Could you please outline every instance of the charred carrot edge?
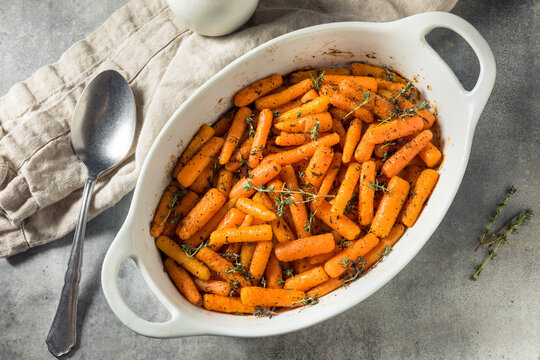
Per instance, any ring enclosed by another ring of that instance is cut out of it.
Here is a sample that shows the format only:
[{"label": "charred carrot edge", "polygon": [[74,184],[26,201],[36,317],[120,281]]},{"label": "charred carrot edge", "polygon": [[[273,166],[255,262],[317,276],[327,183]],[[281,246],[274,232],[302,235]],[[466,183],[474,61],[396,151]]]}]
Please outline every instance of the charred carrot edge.
[{"label": "charred carrot edge", "polygon": [[187,162],[187,163],[178,174],[177,179],[180,184],[185,187],[189,187],[199,175],[208,165],[212,159],[221,149],[224,143],[223,139],[219,137],[214,137],[208,141],[192,159]]},{"label": "charred carrot edge", "polygon": [[295,290],[306,291],[328,280],[330,278],[322,266],[319,266],[304,272],[296,275],[286,280],[284,286],[285,289]]},{"label": "charred carrot edge", "polygon": [[243,287],[240,292],[240,298],[243,304],[247,305],[256,306],[271,307],[275,306],[282,307],[293,307],[301,304],[301,300],[307,295],[302,291],[280,289],[271,289],[259,287],[255,287]]},{"label": "charred carrot edge", "polygon": [[209,270],[206,266],[196,259],[188,256],[182,248],[175,242],[171,239],[165,236],[160,236],[156,241],[156,245],[160,250],[179,264],[181,265],[188,271],[202,280],[209,280],[211,275]]},{"label": "charred carrot edge", "polygon": [[431,194],[438,180],[438,174],[435,170],[429,169],[425,169],[420,175],[413,190],[413,194],[410,198],[405,206],[401,222],[405,225],[409,227],[414,225],[425,203]]},{"label": "charred carrot edge", "polygon": [[287,262],[290,261],[327,253],[333,250],[335,246],[334,236],[330,233],[322,234],[303,238],[283,243],[276,244],[275,249],[275,256],[281,261]]},{"label": "charred carrot edge", "polygon": [[360,178],[359,201],[358,207],[359,223],[364,226],[368,226],[372,222],[374,214],[374,187],[376,172],[376,164],[372,161],[366,161],[362,166]]},{"label": "charred carrot edge", "polygon": [[170,185],[165,190],[160,199],[156,208],[155,214],[151,224],[150,233],[152,237],[157,237],[163,233],[166,223],[174,208],[175,202],[179,200],[178,198],[180,194],[178,186]]},{"label": "charred carrot edge", "polygon": [[203,299],[203,307],[207,310],[215,311],[225,313],[233,313],[253,314],[255,311],[255,307],[250,305],[243,304],[239,298],[209,294],[204,294]]},{"label": "charred carrot edge", "polygon": [[202,306],[203,303],[202,298],[192,279],[186,271],[175,263],[171,258],[167,258],[164,262],[165,268],[169,276],[175,285],[176,287],[189,302],[196,306]]},{"label": "charred carrot edge", "polygon": [[329,276],[333,278],[341,276],[347,269],[347,264],[351,261],[358,261],[359,257],[363,256],[376,246],[379,241],[376,235],[372,233],[369,233],[350,245],[324,264],[324,269]]},{"label": "charred carrot edge", "polygon": [[424,130],[401,148],[385,162],[381,170],[384,175],[390,178],[398,174],[422,149],[432,139],[433,135],[430,130]]},{"label": "charred carrot edge", "polygon": [[226,202],[225,196],[216,189],[214,187],[208,191],[182,221],[177,235],[182,239],[188,239],[205,225],[219,210]]},{"label": "charred carrot edge", "polygon": [[283,83],[282,76],[278,74],[273,74],[273,75],[255,82],[244,88],[237,93],[234,98],[234,106],[241,107],[246,106],[261,97],[267,94],[273,90],[277,88]]},{"label": "charred carrot edge", "polygon": [[408,195],[409,189],[409,183],[401,178],[394,176],[390,180],[387,186],[387,190],[381,200],[370,228],[373,233],[382,238],[387,236],[393,226],[402,207]]}]

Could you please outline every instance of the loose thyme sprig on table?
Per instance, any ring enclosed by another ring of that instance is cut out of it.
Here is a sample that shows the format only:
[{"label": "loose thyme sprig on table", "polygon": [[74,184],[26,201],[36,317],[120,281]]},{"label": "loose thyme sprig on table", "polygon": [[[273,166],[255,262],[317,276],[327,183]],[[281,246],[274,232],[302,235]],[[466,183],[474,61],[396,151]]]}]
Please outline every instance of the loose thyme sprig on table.
[{"label": "loose thyme sprig on table", "polygon": [[481,238],[478,239],[478,242],[481,244],[489,232],[491,227],[497,220],[502,210],[506,205],[506,204],[511,196],[517,191],[513,185],[501,203],[498,204],[496,212],[494,216],[490,219],[488,224],[482,234]]}]

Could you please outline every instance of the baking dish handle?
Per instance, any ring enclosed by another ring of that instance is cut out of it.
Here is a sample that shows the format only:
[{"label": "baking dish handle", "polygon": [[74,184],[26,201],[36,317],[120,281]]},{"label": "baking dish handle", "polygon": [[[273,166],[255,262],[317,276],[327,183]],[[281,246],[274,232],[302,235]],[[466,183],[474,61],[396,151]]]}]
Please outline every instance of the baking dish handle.
[{"label": "baking dish handle", "polygon": [[127,218],[111,245],[104,259],[101,277],[103,292],[111,308],[117,317],[130,329],[140,334],[151,337],[162,338],[177,336],[182,336],[193,335],[195,331],[186,324],[175,309],[164,301],[160,301],[167,309],[171,315],[171,319],[161,323],[148,321],[141,318],[132,311],[121,296],[118,284],[118,274],[121,263],[129,258],[133,259],[139,268],[138,256],[133,246],[133,228],[131,220]]},{"label": "baking dish handle", "polygon": [[496,75],[496,63],[492,52],[487,42],[478,31],[469,23],[460,17],[456,15],[444,12],[430,12],[414,15],[402,20],[407,28],[407,33],[411,34],[417,39],[421,41],[424,46],[431,47],[424,37],[435,28],[445,28],[453,31],[460,35],[471,47],[479,60],[480,70],[476,85],[472,90],[468,91],[464,89],[460,82],[456,79],[464,101],[468,104],[472,113],[472,118],[476,122],[479,118],[482,111],[491,93],[494,83]]}]

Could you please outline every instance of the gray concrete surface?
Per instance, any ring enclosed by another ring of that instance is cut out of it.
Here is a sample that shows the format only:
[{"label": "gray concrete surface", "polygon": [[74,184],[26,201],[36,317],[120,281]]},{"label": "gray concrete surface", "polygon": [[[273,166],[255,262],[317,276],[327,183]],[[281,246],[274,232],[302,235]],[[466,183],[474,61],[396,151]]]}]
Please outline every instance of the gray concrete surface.
[{"label": "gray concrete surface", "polygon": [[[415,259],[386,286],[358,306],[319,325],[291,334],[269,338],[251,339],[216,337],[198,337],[164,340],[146,338],[133,333],[121,324],[108,307],[101,290],[99,275],[104,254],[127,213],[132,195],[127,196],[118,204],[88,224],[79,312],[80,342],[73,359],[207,359],[219,357],[225,359],[344,359],[355,358],[378,359],[537,359],[540,355],[540,245],[538,241],[540,222],[538,218],[513,237],[475,283],[468,279],[485,254],[473,253],[477,236],[508,187],[514,184],[519,190],[501,217],[505,220],[525,207],[540,211],[540,169],[539,78],[538,74],[540,9],[538,1],[488,1],[460,0],[453,12],[465,18],[478,28],[493,48],[498,66],[498,76],[492,96],[477,127],[468,168],[457,197],[437,231]],[[41,66],[54,61],[75,41],[84,37],[125,2],[121,0],[13,0],[0,5],[0,93],[4,94],[14,83],[25,79]],[[44,342],[56,307],[71,243],[71,235],[58,241],[0,262],[0,359],[32,359],[51,358]],[[478,69],[476,61],[461,40],[444,31],[437,31],[428,38],[448,61],[467,88],[473,86]],[[121,273],[122,292],[144,318],[161,321],[167,317],[165,310],[158,305],[131,263],[125,263]]]}]

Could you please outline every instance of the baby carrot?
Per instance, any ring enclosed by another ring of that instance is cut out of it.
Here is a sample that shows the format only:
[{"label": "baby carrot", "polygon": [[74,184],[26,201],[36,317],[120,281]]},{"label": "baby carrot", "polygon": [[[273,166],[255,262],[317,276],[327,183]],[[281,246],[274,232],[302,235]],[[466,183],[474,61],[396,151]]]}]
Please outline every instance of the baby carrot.
[{"label": "baby carrot", "polygon": [[406,144],[385,162],[381,170],[384,175],[390,178],[396,175],[413,159],[432,138],[434,136],[430,130],[424,130],[413,139]]},{"label": "baby carrot", "polygon": [[315,211],[315,216],[320,219],[328,226],[337,232],[348,240],[354,240],[360,233],[360,228],[352,221],[347,217],[343,215],[336,215],[331,212],[331,206],[326,200],[318,199],[314,205],[312,202],[312,211]]},{"label": "baby carrot", "polygon": [[339,277],[341,275],[347,270],[347,263],[351,261],[358,261],[358,258],[363,256],[376,246],[379,241],[376,235],[372,233],[369,233],[358,240],[329,260],[324,265],[324,269],[329,276],[333,278]]},{"label": "baby carrot", "polygon": [[265,277],[267,284],[268,288],[278,289],[283,287],[282,278],[282,270],[279,261],[275,256],[276,255],[271,254],[265,272]]},{"label": "baby carrot", "polygon": [[223,145],[219,159],[219,163],[223,165],[227,164],[230,159],[244,132],[247,125],[246,118],[252,115],[252,110],[246,107],[241,107],[237,112],[234,118],[231,126],[229,130],[224,144]]},{"label": "baby carrot", "polygon": [[332,146],[340,142],[339,134],[333,133],[328,135],[319,138],[306,144],[297,147],[293,149],[274,154],[267,156],[263,159],[263,163],[274,161],[282,165],[292,164],[306,158],[313,156],[316,150],[320,146]]},{"label": "baby carrot", "polygon": [[212,270],[217,273],[217,275],[227,282],[231,281],[233,283],[237,282],[241,286],[248,286],[252,283],[248,280],[240,273],[235,269],[238,268],[229,261],[218,254],[218,253],[207,247],[202,247],[195,256],[198,260],[202,262]]},{"label": "baby carrot", "polygon": [[256,167],[259,164],[262,157],[262,152],[266,145],[267,139],[272,125],[273,115],[269,109],[265,109],[260,112],[259,119],[257,126],[254,136],[254,138],[248,160],[249,167],[252,168]]},{"label": "baby carrot", "polygon": [[279,122],[274,125],[278,130],[297,133],[300,132],[311,134],[315,132],[322,133],[330,131],[332,127],[332,118],[329,112],[323,112],[319,113],[303,116],[297,119],[288,120]]},{"label": "baby carrot", "polygon": [[217,228],[218,230],[231,228],[235,228],[241,225],[242,224],[245,217],[245,213],[240,210],[236,208],[231,208],[220,223]]},{"label": "baby carrot", "polygon": [[163,232],[168,219],[171,215],[175,205],[178,201],[181,194],[178,187],[173,185],[171,185],[166,188],[160,199],[153,219],[151,225],[150,234],[154,237],[158,237]]},{"label": "baby carrot", "polygon": [[[301,193],[294,193],[290,195],[292,202],[289,206],[293,220],[296,233],[298,237],[306,237],[310,235],[309,231],[306,231],[305,227],[308,222],[308,215]],[[282,168],[281,173],[282,178],[287,188],[292,191],[298,191],[299,187],[297,179],[293,169],[291,165],[287,165]]]},{"label": "baby carrot", "polygon": [[406,228],[401,224],[395,224],[392,228],[389,234],[385,238],[381,238],[379,243],[368,253],[363,257],[366,261],[364,265],[364,269],[362,271],[366,271],[375,264],[383,259],[388,253],[403,234]]},{"label": "baby carrot", "polygon": [[189,302],[196,306],[201,306],[203,303],[202,298],[200,294],[193,281],[187,272],[181,267],[176,264],[171,258],[167,258],[164,263],[166,271],[178,290],[180,291]]},{"label": "baby carrot", "polygon": [[328,280],[329,278],[322,266],[319,266],[304,272],[296,275],[286,280],[284,285],[284,289],[296,290],[305,291],[310,289]]},{"label": "baby carrot", "polygon": [[212,245],[226,244],[238,242],[245,242],[268,241],[272,239],[272,229],[270,225],[265,224],[263,225],[256,225],[245,227],[223,229],[217,230],[211,233],[209,243]]},{"label": "baby carrot", "polygon": [[199,279],[195,278],[193,280],[198,290],[207,293],[223,296],[229,296],[232,290],[231,286],[228,282],[217,280],[213,280],[203,281]]},{"label": "baby carrot", "polygon": [[346,96],[358,103],[361,103],[365,101],[364,107],[372,112],[380,118],[387,118],[393,115],[395,111],[393,104],[386,99],[375,93],[370,91],[366,91],[357,87],[354,83],[350,82],[346,79],[341,82],[339,87],[341,92]]},{"label": "baby carrot", "polygon": [[247,198],[240,198],[236,203],[236,207],[244,213],[255,217],[264,221],[269,221],[276,220],[277,218],[276,214],[267,208],[262,204]]},{"label": "baby carrot", "polygon": [[[215,230],[226,215],[229,210],[234,206],[236,200],[229,200],[225,205],[221,207],[215,215],[199,230],[188,239],[183,240],[183,244],[188,246],[197,247],[205,240],[210,236],[211,232]],[[177,228],[177,234],[181,227],[181,222]]]},{"label": "baby carrot", "polygon": [[359,118],[354,118],[351,122],[347,131],[343,149],[343,153],[342,157],[343,163],[349,163],[361,138],[362,123]]},{"label": "baby carrot", "polygon": [[319,69],[299,71],[290,74],[290,80],[292,83],[296,83],[305,79],[315,79],[322,75],[323,81],[324,83],[324,78],[330,75],[349,75],[351,71],[347,68],[329,68],[327,69]]},{"label": "baby carrot", "polygon": [[240,262],[242,266],[246,269],[249,269],[250,264],[254,253],[256,248],[256,243],[247,242],[243,242],[241,246],[240,257]]},{"label": "baby carrot", "polygon": [[424,148],[422,148],[418,154],[418,157],[429,167],[433,167],[437,165],[441,161],[442,155],[440,151],[430,142],[428,142]]},{"label": "baby carrot", "polygon": [[234,111],[229,111],[219,120],[214,124],[212,126],[215,132],[214,136],[221,137],[226,134],[226,133],[230,127],[234,117]]},{"label": "baby carrot", "polygon": [[306,79],[287,88],[279,92],[265,96],[260,98],[255,101],[255,106],[258,110],[267,109],[273,109],[285,104],[296,98],[301,96],[313,88],[313,83],[310,79]]},{"label": "baby carrot", "polygon": [[365,132],[357,146],[355,151],[354,156],[357,162],[362,163],[369,160],[371,158],[373,151],[375,147],[375,143],[371,142],[367,135],[370,131],[376,127],[376,124],[371,124]]},{"label": "baby carrot", "polygon": [[[278,242],[285,242],[293,240],[295,237],[287,221],[283,218],[276,218],[277,219],[269,221],[270,226],[271,224],[273,234]],[[274,209],[274,203],[269,197],[266,193],[257,193],[253,196],[253,200],[258,203],[263,205],[267,209]],[[268,187],[273,189],[275,187],[271,187],[269,182]],[[280,182],[282,187],[284,185]]]},{"label": "baby carrot", "polygon": [[293,307],[300,304],[302,299],[304,299],[306,295],[303,291],[288,290],[280,289],[272,289],[250,286],[248,287],[243,287],[240,292],[240,298],[243,304],[247,305],[269,307]]},{"label": "baby carrot", "polygon": [[413,226],[421,212],[423,206],[431,194],[438,180],[438,174],[435,170],[427,169],[422,172],[417,181],[413,191],[413,194],[410,198],[405,206],[401,222],[405,225],[409,227]]},{"label": "baby carrot", "polygon": [[327,96],[320,96],[308,102],[297,107],[287,111],[278,116],[277,120],[278,122],[294,120],[299,118],[303,116],[311,115],[327,111],[330,100]]},{"label": "baby carrot", "polygon": [[394,72],[388,70],[388,69],[372,65],[361,63],[351,63],[351,70],[353,75],[364,76],[371,76],[377,78],[385,79],[389,81],[401,83],[406,83],[407,81],[403,78],[398,75]]},{"label": "baby carrot", "polygon": [[175,242],[171,239],[165,236],[160,236],[156,241],[156,245],[160,250],[179,264],[181,265],[188,271],[202,280],[210,280],[210,270],[206,266],[196,259],[188,256],[182,248]]},{"label": "baby carrot", "polygon": [[311,90],[305,93],[301,98],[301,102],[304,103],[314,99],[319,96],[316,90],[312,89]]},{"label": "baby carrot", "polygon": [[335,216],[343,215],[346,206],[348,202],[349,202],[354,191],[357,186],[361,171],[361,165],[357,163],[352,163],[348,165],[346,173],[344,178],[341,183],[331,208],[331,214]]},{"label": "baby carrot", "polygon": [[229,171],[234,172],[240,168],[244,162],[246,162],[249,156],[254,138],[249,136],[246,140],[244,140],[239,149],[235,150],[231,157],[230,161],[225,165],[225,169]]},{"label": "baby carrot", "polygon": [[340,119],[333,115],[332,118],[332,127],[331,132],[337,133],[340,137],[340,141],[339,144],[342,150],[344,148],[345,144],[346,137],[346,133],[347,133]]},{"label": "baby carrot", "polygon": [[421,117],[414,115],[416,116],[407,116],[402,119],[392,120],[387,123],[383,123],[367,130],[364,136],[368,142],[375,144],[379,144],[393,140],[402,137],[417,133],[423,128],[423,121]]},{"label": "baby carrot", "polygon": [[182,221],[178,230],[178,236],[182,239],[188,239],[205,225],[219,210],[226,202],[225,196],[216,189],[213,188],[208,191]]},{"label": "baby carrot", "polygon": [[409,189],[409,183],[401,178],[394,176],[390,180],[387,186],[387,190],[381,200],[371,226],[371,231],[378,236],[382,238],[387,236],[395,222],[398,215],[408,195]]},{"label": "baby carrot", "polygon": [[217,188],[224,196],[228,197],[230,191],[232,187],[232,184],[233,176],[232,172],[225,169],[220,169],[218,173]]},{"label": "baby carrot", "polygon": [[189,187],[199,175],[208,165],[212,159],[224,145],[224,140],[219,137],[214,137],[208,141],[200,150],[182,169],[178,174],[177,179],[180,184],[185,187]]},{"label": "baby carrot", "polygon": [[302,133],[292,133],[284,131],[281,131],[279,136],[276,137],[275,141],[276,145],[283,146],[290,146],[301,145],[307,143],[310,139],[309,135]]},{"label": "baby carrot", "polygon": [[333,278],[329,278],[328,280],[322,283],[308,291],[307,292],[307,296],[320,298],[324,296],[337,289],[343,285],[346,279]]},{"label": "baby carrot", "polygon": [[214,172],[212,168],[212,163],[210,163],[207,167],[203,169],[199,175],[195,180],[188,188],[198,194],[202,193],[209,187],[210,181],[214,174]]},{"label": "baby carrot", "polygon": [[[430,112],[426,109],[421,109],[423,110],[415,110],[414,113],[420,116],[424,119],[424,130],[431,128],[431,127],[435,121],[435,116]],[[405,98],[406,97],[401,96],[396,98],[397,102],[397,103],[400,108],[404,110],[415,108],[416,105]]]},{"label": "baby carrot", "polygon": [[275,249],[275,256],[281,261],[287,262],[290,261],[327,253],[333,250],[335,246],[334,236],[330,233],[312,236],[311,236],[283,243],[276,244]]},{"label": "baby carrot", "polygon": [[374,115],[366,108],[363,101],[358,103],[341,93],[335,88],[330,86],[324,85],[321,89],[321,93],[329,97],[330,101],[330,104],[347,112],[347,114],[352,115],[357,118],[367,123],[371,123],[374,119]]},{"label": "baby carrot", "polygon": [[340,90],[346,95],[348,94],[342,90],[345,88],[349,88],[352,89],[369,91],[373,93],[376,93],[378,89],[378,85],[376,80],[374,78],[365,76],[347,76],[337,80],[334,86],[339,86]]},{"label": "baby carrot", "polygon": [[292,262],[292,266],[294,271],[294,274],[299,274],[317,267],[317,265],[313,265],[309,263],[308,258],[302,258],[304,259],[299,259]]},{"label": "baby carrot", "polygon": [[179,202],[174,208],[168,218],[163,231],[163,235],[170,237],[172,237],[175,235],[177,226],[181,219],[185,217],[193,208],[197,203],[199,199],[197,195],[192,191],[188,190]]},{"label": "baby carrot", "polygon": [[255,249],[251,261],[249,269],[249,273],[253,276],[254,280],[259,281],[262,277],[265,271],[270,255],[272,251],[273,245],[272,241],[261,241],[256,244]]},{"label": "baby carrot", "polygon": [[234,105],[238,107],[242,107],[247,105],[277,88],[283,83],[282,76],[278,74],[273,74],[273,75],[255,82],[241,90],[235,95],[234,100]]},{"label": "baby carrot", "polygon": [[265,161],[254,169],[245,177],[240,180],[234,185],[229,194],[229,198],[249,197],[256,191],[255,188],[265,184],[276,176],[281,170],[281,165],[275,161]]},{"label": "baby carrot", "polygon": [[317,195],[323,196],[328,194],[332,188],[336,177],[338,173],[341,166],[342,157],[342,153],[335,153],[333,157],[329,167],[322,181],[318,191]]},{"label": "baby carrot", "polygon": [[255,307],[250,305],[243,304],[239,298],[209,294],[204,294],[203,299],[203,305],[206,310],[215,311],[225,313],[236,313],[253,314],[255,311]]},{"label": "baby carrot", "polygon": [[368,226],[372,222],[374,214],[374,188],[372,184],[375,184],[376,168],[374,161],[366,161],[362,165],[360,180],[359,201],[358,205],[359,223],[364,226]]},{"label": "baby carrot", "polygon": [[418,178],[423,170],[421,166],[415,165],[410,165],[406,167],[403,175],[403,179],[407,181],[410,185],[410,188],[414,188]]},{"label": "baby carrot", "polygon": [[303,103],[300,98],[295,100],[293,100],[274,109],[273,110],[276,115],[279,116],[279,114],[282,114],[303,104]]},{"label": "baby carrot", "polygon": [[311,158],[307,167],[305,171],[305,176],[304,181],[306,189],[311,190],[318,190],[323,180],[326,173],[331,165],[334,156],[334,152],[332,148],[328,146],[322,146],[317,148],[315,152]]},{"label": "baby carrot", "polygon": [[342,249],[338,247],[334,247],[334,249],[328,253],[311,256],[312,257],[307,258],[308,263],[312,265],[317,265],[325,262],[336,255],[338,253],[342,250]]},{"label": "baby carrot", "polygon": [[207,124],[203,124],[196,134],[192,139],[185,149],[183,153],[180,158],[180,162],[185,165],[202,147],[206,143],[213,137],[215,136],[215,130]]}]

